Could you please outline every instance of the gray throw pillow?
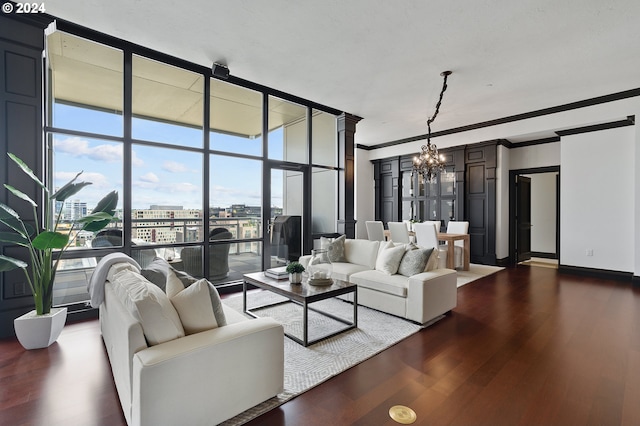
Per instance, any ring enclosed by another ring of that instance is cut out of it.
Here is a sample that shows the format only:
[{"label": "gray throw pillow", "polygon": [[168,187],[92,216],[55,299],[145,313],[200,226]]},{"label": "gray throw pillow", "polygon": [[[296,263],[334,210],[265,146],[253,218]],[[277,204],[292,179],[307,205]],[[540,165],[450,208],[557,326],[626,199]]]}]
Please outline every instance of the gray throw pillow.
[{"label": "gray throw pillow", "polygon": [[435,248],[414,248],[416,249],[411,249],[406,252],[401,261],[398,270],[399,274],[409,277],[420,273],[424,271],[427,263],[434,249]]},{"label": "gray throw pillow", "polygon": [[209,281],[209,289],[210,297],[215,318],[219,328],[227,324],[226,318],[220,297],[218,292],[214,285]]},{"label": "gray throw pillow", "polygon": [[327,250],[328,257],[331,262],[346,262],[345,253],[345,249],[344,244],[346,239],[346,235],[342,235],[339,237],[334,239],[323,237],[321,237],[321,248]]},{"label": "gray throw pillow", "polygon": [[176,270],[170,266],[170,265],[164,258],[156,257],[151,263],[141,270],[141,275],[154,284],[159,287],[166,293],[166,285],[168,274],[172,270],[181,281],[185,287],[191,284],[197,280],[185,272]]},{"label": "gray throw pillow", "polygon": [[[186,288],[198,280],[185,272],[177,270],[171,266],[165,259],[156,256],[153,261],[146,267],[141,270],[141,275],[154,284],[162,289],[166,294],[166,286],[168,275],[171,271],[177,276]],[[209,283],[209,291],[212,305],[218,326],[226,325],[226,320],[219,295],[218,291],[213,284]]]}]

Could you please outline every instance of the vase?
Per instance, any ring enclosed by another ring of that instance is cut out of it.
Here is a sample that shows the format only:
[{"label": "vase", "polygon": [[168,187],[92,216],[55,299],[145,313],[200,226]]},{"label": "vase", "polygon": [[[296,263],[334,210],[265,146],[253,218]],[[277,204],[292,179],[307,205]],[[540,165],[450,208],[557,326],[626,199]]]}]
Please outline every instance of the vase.
[{"label": "vase", "polygon": [[332,265],[328,255],[328,251],[325,249],[312,250],[312,256],[309,262],[307,269],[309,277],[309,284],[314,285],[329,285],[332,281]]},{"label": "vase", "polygon": [[65,324],[67,315],[67,308],[51,308],[50,314],[37,315],[35,309],[14,320],[14,330],[19,341],[24,348],[29,350],[31,349],[46,348],[56,341],[60,334]]},{"label": "vase", "polygon": [[289,279],[290,283],[295,284],[300,284],[302,281],[302,273],[290,273],[289,275]]}]

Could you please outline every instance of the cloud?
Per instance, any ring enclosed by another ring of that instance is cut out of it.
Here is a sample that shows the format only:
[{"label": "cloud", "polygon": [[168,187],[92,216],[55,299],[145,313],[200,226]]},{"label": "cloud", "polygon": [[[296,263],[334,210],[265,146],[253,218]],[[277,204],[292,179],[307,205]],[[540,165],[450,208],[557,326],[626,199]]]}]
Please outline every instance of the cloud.
[{"label": "cloud", "polygon": [[[76,183],[85,182],[91,182],[94,187],[104,188],[114,186],[110,182],[105,175],[95,172],[83,172],[76,181]],[[72,179],[77,175],[77,172],[56,172],[54,175],[54,184],[56,188],[61,187]]]},{"label": "cloud", "polygon": [[97,145],[92,147],[86,139],[74,136],[63,139],[54,139],[54,149],[57,151],[66,153],[74,157],[86,157],[96,161],[111,162],[122,162],[123,158],[123,146],[119,143]]},{"label": "cloud", "polygon": [[173,161],[165,161],[163,164],[162,169],[168,172],[175,173],[181,173],[188,172],[189,168],[185,165],[182,163],[177,162]]},{"label": "cloud", "polygon": [[140,176],[140,179],[142,182],[155,183],[159,182],[160,180],[157,175],[152,172],[150,172]]},{"label": "cloud", "polygon": [[[54,138],[54,148],[56,151],[68,154],[74,157],[85,157],[93,160],[112,163],[118,162],[123,163],[123,145],[117,141],[110,144],[103,144],[92,146],[87,140],[77,136],[62,139]],[[134,150],[132,153],[132,165],[139,167],[144,165],[144,161],[138,158]]]}]

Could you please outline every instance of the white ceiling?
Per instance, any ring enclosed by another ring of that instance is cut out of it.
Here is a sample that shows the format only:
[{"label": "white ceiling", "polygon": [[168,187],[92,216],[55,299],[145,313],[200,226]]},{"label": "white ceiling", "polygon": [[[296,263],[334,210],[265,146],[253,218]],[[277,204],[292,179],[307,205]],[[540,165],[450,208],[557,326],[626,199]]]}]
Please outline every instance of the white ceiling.
[{"label": "white ceiling", "polygon": [[397,0],[194,0],[188,1],[166,0],[49,0],[46,4],[48,14],[208,67],[214,62],[227,63],[232,75],[363,117],[357,128],[356,143],[370,145],[426,134],[426,118],[432,114],[442,83],[441,70],[453,70],[440,112],[432,127],[433,131],[445,130],[640,87],[640,0],[461,0],[457,1]]}]

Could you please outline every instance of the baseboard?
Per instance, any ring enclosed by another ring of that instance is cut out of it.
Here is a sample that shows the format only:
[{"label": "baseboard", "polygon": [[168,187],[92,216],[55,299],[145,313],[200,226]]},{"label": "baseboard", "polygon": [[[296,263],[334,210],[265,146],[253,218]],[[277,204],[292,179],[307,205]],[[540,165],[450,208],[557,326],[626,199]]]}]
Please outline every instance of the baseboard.
[{"label": "baseboard", "polygon": [[632,278],[632,285],[635,286],[640,287],[640,276],[638,276],[634,275]]},{"label": "baseboard", "polygon": [[542,252],[536,252],[532,251],[531,254],[532,257],[542,258],[549,259],[558,259],[558,257],[556,253]]},{"label": "baseboard", "polygon": [[567,273],[575,275],[587,276],[591,277],[623,281],[633,281],[633,273],[629,272],[625,272],[582,267],[563,265],[559,265],[558,271],[561,273]]},{"label": "baseboard", "polygon": [[496,266],[505,267],[511,266],[510,265],[510,261],[509,257],[505,257],[505,258],[496,259]]}]

